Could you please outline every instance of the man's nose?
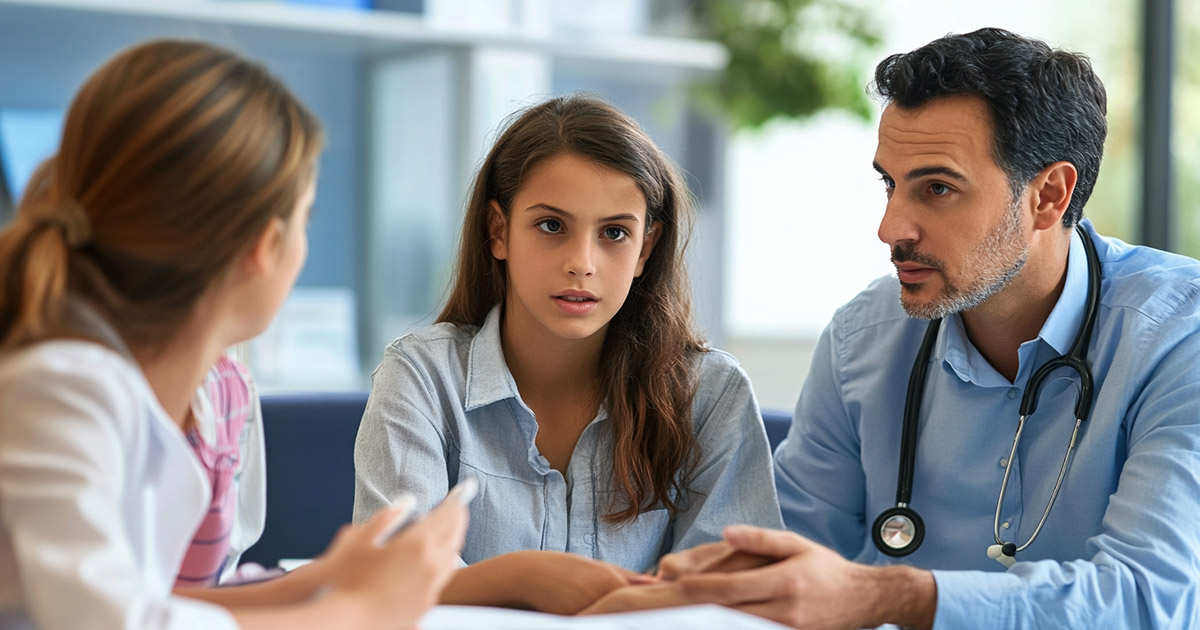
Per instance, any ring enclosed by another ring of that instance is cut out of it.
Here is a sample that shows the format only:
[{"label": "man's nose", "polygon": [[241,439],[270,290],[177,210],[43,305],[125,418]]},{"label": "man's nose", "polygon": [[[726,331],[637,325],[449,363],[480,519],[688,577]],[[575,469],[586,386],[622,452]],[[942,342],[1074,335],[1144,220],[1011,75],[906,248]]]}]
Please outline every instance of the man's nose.
[{"label": "man's nose", "polygon": [[902,242],[919,240],[920,230],[910,207],[896,193],[889,199],[877,232],[878,238],[890,247]]}]

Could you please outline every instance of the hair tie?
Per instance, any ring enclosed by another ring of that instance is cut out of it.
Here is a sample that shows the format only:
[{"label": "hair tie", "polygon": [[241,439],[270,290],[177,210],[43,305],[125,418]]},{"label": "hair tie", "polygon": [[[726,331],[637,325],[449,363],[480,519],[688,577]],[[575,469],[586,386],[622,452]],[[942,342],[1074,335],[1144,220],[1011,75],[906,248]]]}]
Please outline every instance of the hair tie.
[{"label": "hair tie", "polygon": [[72,249],[80,247],[88,243],[92,236],[90,220],[82,205],[73,200],[55,202],[39,202],[23,210],[21,214],[36,225],[53,225],[63,230],[65,244]]}]

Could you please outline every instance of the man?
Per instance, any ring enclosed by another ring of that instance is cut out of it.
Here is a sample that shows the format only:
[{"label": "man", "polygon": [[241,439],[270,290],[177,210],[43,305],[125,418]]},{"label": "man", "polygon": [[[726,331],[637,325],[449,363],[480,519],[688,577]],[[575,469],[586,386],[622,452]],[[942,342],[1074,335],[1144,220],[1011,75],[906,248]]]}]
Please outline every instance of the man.
[{"label": "man", "polygon": [[[876,68],[875,89],[886,100],[874,161],[888,198],[878,237],[890,247],[898,277],[881,278],[839,311],[819,341],[788,439],[776,451],[776,481],[788,533],[735,526],[725,540],[664,560],[663,576],[676,579],[654,588],[656,602],[716,601],[800,627],[863,627],[886,623],[935,628],[1187,628],[1200,626],[1200,525],[1200,267],[1196,261],[1098,236],[1088,221],[1075,231],[1097,176],[1105,135],[1106,92],[1086,59],[995,28],[942,38],[910,53],[887,58]],[[910,498],[900,496],[901,512],[914,509],[924,522],[924,538],[913,551],[914,527],[881,514],[896,507],[906,390],[913,372],[922,372]],[[1014,447],[1022,398],[1036,369],[1071,350],[1078,335],[1095,384],[1091,391],[1070,368],[1050,372]],[[1093,243],[1100,266],[1094,329],[1086,329],[1090,274],[1085,239]],[[916,361],[929,321],[940,318],[925,362]],[[1078,390],[1091,408],[1074,436]],[[608,600],[642,606],[628,588]],[[1059,471],[1071,443],[1075,447],[1060,483]]]}]

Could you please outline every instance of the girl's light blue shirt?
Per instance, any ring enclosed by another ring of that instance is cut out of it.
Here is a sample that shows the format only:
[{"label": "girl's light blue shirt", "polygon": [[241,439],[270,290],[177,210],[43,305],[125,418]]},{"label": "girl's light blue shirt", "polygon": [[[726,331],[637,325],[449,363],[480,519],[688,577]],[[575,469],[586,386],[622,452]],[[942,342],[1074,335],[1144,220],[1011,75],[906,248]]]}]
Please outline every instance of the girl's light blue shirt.
[{"label": "girl's light blue shirt", "polygon": [[477,477],[481,491],[471,505],[470,524],[461,558],[468,564],[513,551],[532,549],[573,552],[637,571],[649,570],[663,554],[720,539],[724,526],[740,523],[782,528],[768,445],[757,402],[746,374],[729,354],[715,350],[695,355],[693,368],[699,385],[693,403],[693,423],[701,453],[681,510],[671,519],[665,509],[653,509],[618,527],[605,521],[613,491],[611,433],[604,407],[581,434],[564,475],[550,467],[534,443],[538,426],[533,413],[522,400],[504,358],[500,338],[500,309],[496,306],[479,329],[443,323],[393,341],[373,376],[373,385],[355,447],[356,483],[354,521],[363,522],[404,491],[416,495],[418,510],[430,510],[461,477]]}]

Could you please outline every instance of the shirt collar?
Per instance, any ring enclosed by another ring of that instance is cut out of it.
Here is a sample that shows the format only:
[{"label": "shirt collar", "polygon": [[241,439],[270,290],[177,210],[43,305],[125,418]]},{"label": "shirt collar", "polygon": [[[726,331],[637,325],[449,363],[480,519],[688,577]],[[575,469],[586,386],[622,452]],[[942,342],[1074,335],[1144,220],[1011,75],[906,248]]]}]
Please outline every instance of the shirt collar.
[{"label": "shirt collar", "polygon": [[1062,293],[1039,333],[1039,337],[1061,354],[1067,354],[1080,327],[1086,307],[1088,280],[1088,273],[1086,252],[1078,231],[1072,229],[1071,243],[1068,260],[1066,279]]},{"label": "shirt collar", "polygon": [[[1066,278],[1062,292],[1038,334],[1038,338],[1060,354],[1068,352],[1081,323],[1086,306],[1088,278],[1086,253],[1078,232],[1072,229],[1070,249],[1068,256]],[[935,357],[949,365],[963,380],[987,386],[1008,384],[987,362],[971,344],[967,336],[960,314],[956,314],[943,321],[934,350]],[[985,382],[989,373],[1002,380],[995,383]],[[1021,356],[1023,372],[1027,361],[1023,343]]]},{"label": "shirt collar", "polygon": [[489,312],[484,322],[471,341],[468,358],[468,370],[466,384],[465,410],[470,411],[509,398],[518,398],[517,387],[505,360],[501,340],[501,305],[496,305]]}]

